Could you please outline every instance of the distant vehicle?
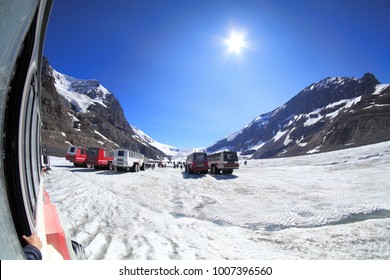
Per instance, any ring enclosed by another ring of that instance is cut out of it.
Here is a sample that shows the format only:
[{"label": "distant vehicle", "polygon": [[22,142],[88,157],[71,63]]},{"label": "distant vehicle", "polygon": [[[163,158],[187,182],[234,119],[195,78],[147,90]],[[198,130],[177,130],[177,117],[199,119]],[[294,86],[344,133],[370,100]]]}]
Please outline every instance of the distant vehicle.
[{"label": "distant vehicle", "polygon": [[185,168],[185,171],[190,174],[197,173],[207,174],[209,168],[207,154],[204,152],[194,152],[187,157]]},{"label": "distant vehicle", "polygon": [[104,148],[90,147],[87,150],[87,157],[85,163],[95,167],[93,168],[98,169],[106,169],[111,170],[114,168],[113,165],[113,152],[108,151]]},{"label": "distant vehicle", "polygon": [[221,151],[223,152],[219,152],[209,155],[208,154],[208,159],[211,173],[214,174],[219,174],[221,170],[224,174],[232,174],[234,169],[238,169],[239,167],[237,152],[233,151]]},{"label": "distant vehicle", "polygon": [[68,149],[66,156],[66,160],[73,162],[74,166],[81,167],[90,167],[90,165],[87,165],[86,160],[87,155],[87,151],[85,148],[74,146],[70,146]]},{"label": "distant vehicle", "polygon": [[140,170],[144,171],[145,169],[145,165],[144,160],[145,158],[143,154],[136,152],[124,149],[118,149],[114,151],[114,155],[113,166],[119,171],[127,171],[136,172]]}]

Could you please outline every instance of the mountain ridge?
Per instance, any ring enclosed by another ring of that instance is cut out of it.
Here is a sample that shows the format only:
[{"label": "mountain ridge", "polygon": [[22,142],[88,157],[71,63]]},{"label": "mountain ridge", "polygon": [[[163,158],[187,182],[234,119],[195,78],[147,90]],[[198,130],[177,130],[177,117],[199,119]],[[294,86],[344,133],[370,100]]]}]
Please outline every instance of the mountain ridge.
[{"label": "mountain ridge", "polygon": [[[366,73],[362,78],[330,77],[321,80],[306,87],[283,105],[270,112],[260,115],[242,129],[220,140],[213,145],[207,148],[207,152],[214,152],[219,150],[228,149],[236,150],[252,158],[262,158],[301,155],[311,153],[341,149],[347,146],[356,146],[374,143],[390,139],[390,108],[390,88],[388,84],[381,84],[372,73]],[[361,126],[365,126],[366,130],[372,128],[369,134],[364,132]],[[382,105],[369,109],[370,104]],[[378,126],[374,133],[373,127]]]}]

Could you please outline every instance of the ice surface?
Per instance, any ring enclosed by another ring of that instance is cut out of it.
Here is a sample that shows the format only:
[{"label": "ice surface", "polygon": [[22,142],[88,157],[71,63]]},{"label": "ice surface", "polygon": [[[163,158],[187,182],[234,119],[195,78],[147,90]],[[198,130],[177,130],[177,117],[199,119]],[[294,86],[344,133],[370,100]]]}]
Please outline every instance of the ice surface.
[{"label": "ice surface", "polygon": [[84,246],[89,259],[283,259],[390,259],[390,141],[378,144],[334,152],[287,158],[250,160],[231,175],[187,175],[183,170],[170,168],[149,170],[135,173],[123,173],[74,167],[63,158],[51,158],[53,174],[44,178],[44,182],[54,204],[58,206],[70,235]]}]

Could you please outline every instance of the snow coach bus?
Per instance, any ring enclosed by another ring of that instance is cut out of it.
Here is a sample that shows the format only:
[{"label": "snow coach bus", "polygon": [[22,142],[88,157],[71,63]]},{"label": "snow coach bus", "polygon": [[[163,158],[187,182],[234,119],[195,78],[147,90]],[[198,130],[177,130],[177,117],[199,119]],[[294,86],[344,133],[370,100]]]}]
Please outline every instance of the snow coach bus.
[{"label": "snow coach bus", "polygon": [[[53,0],[38,0],[8,1],[0,0],[1,13],[0,28],[0,114],[1,121],[0,152],[2,156],[0,163],[0,259],[26,259],[23,249],[28,243],[21,237],[36,234],[42,242],[42,248],[38,248],[41,254],[34,255],[36,258],[49,259],[75,259],[85,257],[84,251],[80,245],[70,240],[69,236],[62,225],[58,210],[50,201],[50,197],[44,189],[44,183],[43,176],[50,173],[47,155],[43,155],[44,148],[41,142],[42,115],[41,110],[41,68],[43,44],[50,12]],[[31,279],[37,276],[31,274]]]},{"label": "snow coach bus", "polygon": [[187,157],[187,158],[185,166],[185,171],[190,174],[197,173],[207,174],[209,168],[207,154],[204,152],[195,152],[191,154]]},{"label": "snow coach bus", "polygon": [[112,152],[105,149],[105,148],[90,147],[87,149],[87,153],[86,164],[93,166],[94,166],[95,169],[105,169],[112,170],[113,168],[113,154]]},{"label": "snow coach bus", "polygon": [[85,148],[73,146],[70,146],[67,151],[66,158],[66,159],[74,164],[74,166],[81,167],[87,167],[90,165],[87,165],[86,161],[87,151]]},{"label": "snow coach bus", "polygon": [[113,165],[117,170],[118,171],[127,171],[136,172],[140,170],[144,171],[145,169],[145,165],[144,160],[145,158],[143,154],[136,152],[124,149],[118,149],[114,151],[114,158]]},{"label": "snow coach bus", "polygon": [[208,159],[211,173],[214,174],[219,174],[221,170],[224,174],[232,174],[234,169],[238,169],[239,167],[238,157],[236,152],[234,151],[221,151],[223,152],[219,152],[209,155],[208,154]]}]

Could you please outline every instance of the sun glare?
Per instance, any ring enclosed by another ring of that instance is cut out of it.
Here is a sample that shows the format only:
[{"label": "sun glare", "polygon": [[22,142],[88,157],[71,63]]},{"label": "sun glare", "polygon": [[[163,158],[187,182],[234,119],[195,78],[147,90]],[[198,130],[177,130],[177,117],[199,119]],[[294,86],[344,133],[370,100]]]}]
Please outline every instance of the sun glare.
[{"label": "sun glare", "polygon": [[244,35],[238,33],[232,32],[230,35],[229,39],[228,39],[225,41],[228,47],[229,52],[240,53],[242,49],[242,48],[246,47],[246,44]]}]

